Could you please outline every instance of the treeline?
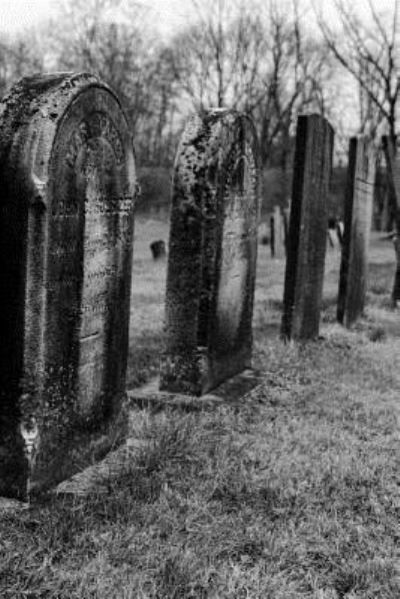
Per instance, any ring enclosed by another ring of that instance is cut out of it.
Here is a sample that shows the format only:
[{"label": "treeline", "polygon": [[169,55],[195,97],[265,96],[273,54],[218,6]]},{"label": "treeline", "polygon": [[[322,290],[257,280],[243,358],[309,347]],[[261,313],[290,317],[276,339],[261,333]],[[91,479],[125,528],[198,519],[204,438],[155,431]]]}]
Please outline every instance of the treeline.
[{"label": "treeline", "polygon": [[[371,0],[368,25],[352,11],[350,1],[332,0],[341,26],[333,31],[317,6],[314,11],[301,0],[276,1],[208,0],[190,0],[195,18],[185,28],[166,38],[156,32],[155,13],[139,3],[128,0],[66,0],[60,7],[58,17],[37,29],[0,41],[0,95],[4,94],[9,86],[22,76],[40,71],[58,70],[88,71],[96,73],[114,89],[123,103],[134,137],[138,163],[145,173],[155,172],[148,167],[161,167],[158,176],[161,188],[165,186],[165,176],[173,161],[178,141],[188,114],[212,107],[228,107],[246,111],[254,119],[260,143],[261,164],[265,171],[272,169],[280,173],[272,195],[284,204],[288,196],[295,123],[299,113],[316,112],[328,118],[336,130],[336,153],[345,156],[348,135],[366,131],[373,137],[384,123],[390,136],[396,133],[396,103],[400,84],[394,79],[399,58],[398,31],[393,25],[398,17],[396,0],[393,13],[382,15],[377,13]],[[144,187],[154,187],[154,181],[146,181]]]}]

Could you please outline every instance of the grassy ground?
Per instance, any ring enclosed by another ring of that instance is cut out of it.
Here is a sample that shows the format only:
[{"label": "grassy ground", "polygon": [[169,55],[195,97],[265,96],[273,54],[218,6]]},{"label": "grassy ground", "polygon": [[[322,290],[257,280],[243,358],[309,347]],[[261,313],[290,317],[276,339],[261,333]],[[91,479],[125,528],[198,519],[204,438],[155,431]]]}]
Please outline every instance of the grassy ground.
[{"label": "grassy ground", "polygon": [[[268,248],[260,247],[255,313],[255,365],[265,371],[264,382],[238,406],[225,405],[213,411],[190,414],[166,411],[158,414],[137,410],[133,417],[134,436],[148,443],[122,475],[105,480],[106,491],[86,497],[54,497],[19,513],[0,513],[0,597],[105,598],[130,598],[395,599],[400,598],[400,490],[399,467],[400,318],[388,309],[393,267],[393,250],[388,243],[374,241],[371,251],[371,274],[366,315],[352,332],[335,325],[335,314],[339,260],[338,251],[328,250],[320,340],[306,345],[280,342],[279,333],[284,262],[270,259]],[[148,243],[155,238],[166,238],[162,225],[137,225],[142,239],[137,248],[134,270],[129,377],[130,384],[141,384],[157,371],[157,353],[160,347],[165,268],[151,261]]]}]

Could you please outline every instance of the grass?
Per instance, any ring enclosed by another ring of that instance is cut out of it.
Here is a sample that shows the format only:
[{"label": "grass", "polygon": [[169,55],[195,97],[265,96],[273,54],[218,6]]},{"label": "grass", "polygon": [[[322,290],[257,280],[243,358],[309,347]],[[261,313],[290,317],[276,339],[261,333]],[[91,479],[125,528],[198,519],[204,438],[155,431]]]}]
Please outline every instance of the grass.
[{"label": "grass", "polygon": [[[397,314],[388,310],[393,259],[391,247],[375,240],[370,252],[378,286],[370,285],[366,315],[351,332],[334,323],[339,263],[337,251],[328,251],[320,341],[304,344],[282,343],[279,338],[283,274],[283,261],[269,259],[268,248],[260,247],[254,324],[255,336],[254,364],[265,371],[263,384],[247,396],[239,406],[222,405],[213,411],[188,414],[167,410],[157,414],[138,409],[132,413],[132,436],[147,443],[120,474],[104,477],[102,491],[85,496],[48,496],[26,510],[0,513],[0,597],[17,597],[125,599],[240,598],[285,599],[397,599],[400,595],[400,531],[399,436],[400,344]],[[130,357],[129,380],[135,384],[153,377],[161,340],[164,265],[151,262],[147,241],[164,236],[159,230],[138,249],[134,269],[131,338],[136,358]],[[382,288],[386,276],[390,286]]]},{"label": "grass", "polygon": [[134,259],[132,277],[132,296],[130,322],[130,343],[128,363],[127,383],[128,389],[141,385],[158,374],[160,348],[162,347],[162,328],[164,305],[166,269],[166,260],[153,261],[149,245],[154,240],[163,239],[168,245],[168,228],[162,221],[153,220],[149,222],[143,219],[136,219],[136,235],[134,249]]}]

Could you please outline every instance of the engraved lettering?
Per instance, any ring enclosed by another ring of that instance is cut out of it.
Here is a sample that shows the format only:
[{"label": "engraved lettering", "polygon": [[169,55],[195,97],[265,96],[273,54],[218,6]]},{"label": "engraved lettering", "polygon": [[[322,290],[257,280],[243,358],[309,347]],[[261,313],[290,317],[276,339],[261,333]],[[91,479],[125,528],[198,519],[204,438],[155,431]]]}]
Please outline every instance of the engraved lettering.
[{"label": "engraved lettering", "polygon": [[87,144],[90,139],[95,138],[102,138],[107,141],[113,150],[118,165],[121,164],[125,157],[123,145],[121,138],[115,126],[110,118],[107,114],[100,112],[94,112],[86,121],[82,120],[77,129],[72,134],[67,146],[66,154],[65,158],[66,162],[70,168],[74,168],[77,156],[80,149]]}]

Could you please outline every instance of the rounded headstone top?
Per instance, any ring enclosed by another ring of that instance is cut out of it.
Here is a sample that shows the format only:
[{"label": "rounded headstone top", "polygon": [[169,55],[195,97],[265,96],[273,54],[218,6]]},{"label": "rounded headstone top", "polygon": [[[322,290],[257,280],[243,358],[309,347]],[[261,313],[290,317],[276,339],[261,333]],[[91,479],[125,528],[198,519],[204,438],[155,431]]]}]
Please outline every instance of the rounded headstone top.
[{"label": "rounded headstone top", "polygon": [[[95,75],[88,73],[58,72],[60,73],[41,74],[24,77],[14,84],[8,93],[2,100],[0,104],[0,117],[3,123],[14,115],[23,114],[30,106],[29,116],[33,116],[37,111],[41,111],[42,115],[54,119],[62,115],[57,108],[62,107],[64,103],[69,103],[72,97],[81,92],[84,88],[95,85],[106,89],[115,96],[111,89]],[[54,95],[58,99],[55,104]]]},{"label": "rounded headstone top", "polygon": [[[244,130],[248,131],[253,144],[258,144],[254,126],[250,118],[244,114],[233,109],[221,108],[213,108],[193,116],[188,120],[180,141],[175,162],[175,171],[179,178],[180,185],[188,191],[199,184],[199,177],[209,168],[222,168],[232,147]],[[257,150],[255,149],[254,155],[257,156]]]},{"label": "rounded headstone top", "polygon": [[[58,152],[58,162],[67,161],[76,155],[78,149],[88,136],[102,136],[115,153],[119,156],[118,165],[121,167],[126,158],[130,171],[134,171],[134,152],[129,122],[118,98],[111,88],[95,75],[88,73],[64,73],[39,74],[23,78],[15,84],[0,103],[0,166],[6,178],[30,191],[26,194],[14,193],[15,198],[24,196],[38,199],[44,204],[45,191],[50,175],[51,156],[56,148],[64,144],[64,149]],[[91,132],[87,130],[89,118],[92,128]],[[0,205],[2,201],[0,193]]]},{"label": "rounded headstone top", "polygon": [[23,78],[16,82],[0,103],[0,160],[4,159],[13,141],[17,131],[27,127],[38,119],[51,127],[52,123],[55,127],[75,97],[87,88],[94,87],[103,89],[112,95],[122,111],[119,99],[110,87],[93,74],[87,73],[60,72],[48,74],[39,74]]}]

